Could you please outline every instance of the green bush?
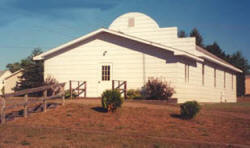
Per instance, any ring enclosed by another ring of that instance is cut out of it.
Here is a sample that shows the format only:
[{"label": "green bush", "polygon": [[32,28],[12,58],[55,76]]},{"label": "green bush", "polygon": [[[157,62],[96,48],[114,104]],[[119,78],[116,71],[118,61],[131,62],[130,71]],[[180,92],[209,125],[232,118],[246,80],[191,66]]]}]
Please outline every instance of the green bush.
[{"label": "green bush", "polygon": [[[71,97],[70,94],[70,90],[66,90],[65,93],[65,98],[68,99]],[[77,95],[74,91],[73,93],[72,96],[73,99],[77,97]]]},{"label": "green bush", "polygon": [[107,90],[103,92],[102,97],[102,107],[108,111],[108,112],[112,111],[110,112],[114,112],[117,108],[121,107],[121,106],[123,102],[123,100],[119,91],[117,90]]},{"label": "green bush", "polygon": [[127,99],[135,99],[142,98],[142,96],[140,90],[136,89],[138,90],[133,89],[129,89],[127,92]]},{"label": "green bush", "polygon": [[181,110],[181,117],[185,119],[191,119],[195,117],[199,112],[201,108],[199,104],[195,101],[188,101],[186,102],[180,106]]},{"label": "green bush", "polygon": [[170,84],[166,82],[159,81],[158,79],[152,79],[154,80],[150,80],[146,83],[145,88],[145,94],[147,99],[158,100],[168,100],[175,92],[174,88],[170,87]]}]

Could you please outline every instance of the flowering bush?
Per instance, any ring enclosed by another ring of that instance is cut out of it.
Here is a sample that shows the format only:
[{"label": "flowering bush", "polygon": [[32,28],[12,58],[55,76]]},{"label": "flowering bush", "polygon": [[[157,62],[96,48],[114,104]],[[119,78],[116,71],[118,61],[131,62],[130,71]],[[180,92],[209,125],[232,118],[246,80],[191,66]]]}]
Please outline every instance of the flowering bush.
[{"label": "flowering bush", "polygon": [[166,82],[159,81],[158,79],[151,79],[153,80],[149,80],[146,84],[145,87],[145,91],[146,97],[147,99],[162,100],[168,100],[175,92],[174,88],[170,87],[170,84]]}]

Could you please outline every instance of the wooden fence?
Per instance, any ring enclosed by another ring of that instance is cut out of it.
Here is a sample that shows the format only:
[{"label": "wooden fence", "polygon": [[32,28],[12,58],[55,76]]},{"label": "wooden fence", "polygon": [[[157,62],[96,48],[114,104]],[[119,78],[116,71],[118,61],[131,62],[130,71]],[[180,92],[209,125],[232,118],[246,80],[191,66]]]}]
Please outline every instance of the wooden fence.
[{"label": "wooden fence", "polygon": [[116,89],[120,91],[121,94],[124,94],[124,98],[127,99],[127,81],[117,80],[112,80],[112,90]]},{"label": "wooden fence", "polygon": [[[69,83],[70,97],[72,100],[73,93],[77,93],[76,94],[79,98],[81,94],[84,93],[84,98],[86,98],[87,92],[87,82],[85,81],[80,81],[70,80]],[[73,87],[76,86],[76,88]],[[77,85],[74,85],[75,84]]]},{"label": "wooden fence", "polygon": [[[43,98],[42,96],[43,106],[43,111],[46,112],[47,106],[47,100],[49,100],[61,97],[62,99],[62,105],[66,104],[65,103],[65,99],[64,94],[65,96],[65,91],[64,89],[65,83],[59,83],[61,84],[48,85],[40,87],[29,89],[18,91],[14,93],[6,94],[3,95],[1,99],[2,104],[1,109],[1,122],[2,124],[6,122],[6,117],[5,113],[7,109],[11,109],[16,108],[22,106],[24,107],[24,117],[27,118],[28,116],[28,105],[35,102],[41,101],[40,97],[34,100],[35,99],[29,99],[29,94],[41,92],[43,92]],[[22,96],[24,95],[24,97],[20,98],[20,100],[23,99],[23,102],[21,103],[16,103],[12,105],[8,106],[6,106],[6,101],[11,100],[11,98],[9,97]],[[51,91],[51,95],[49,97],[48,95],[48,91]]]}]

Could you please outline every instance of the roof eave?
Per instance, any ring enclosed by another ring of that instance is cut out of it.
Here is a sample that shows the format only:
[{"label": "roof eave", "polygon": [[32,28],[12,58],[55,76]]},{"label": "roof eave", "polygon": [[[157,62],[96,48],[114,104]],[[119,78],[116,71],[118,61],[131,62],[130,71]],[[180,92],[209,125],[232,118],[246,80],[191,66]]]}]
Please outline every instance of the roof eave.
[{"label": "roof eave", "polygon": [[[226,67],[234,71],[242,73],[243,71],[233,66],[226,64],[223,63],[219,61],[216,61],[217,64],[222,65],[220,66]],[[213,63],[215,63],[214,61],[216,60],[214,59],[209,58],[202,56],[199,57],[209,60],[208,61],[214,62]]]}]

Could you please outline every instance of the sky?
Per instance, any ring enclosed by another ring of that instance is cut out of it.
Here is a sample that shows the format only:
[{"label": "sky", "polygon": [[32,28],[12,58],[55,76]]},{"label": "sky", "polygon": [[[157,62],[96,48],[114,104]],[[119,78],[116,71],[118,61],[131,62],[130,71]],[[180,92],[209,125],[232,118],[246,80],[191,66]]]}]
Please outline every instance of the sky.
[{"label": "sky", "polygon": [[195,26],[200,31],[206,44],[212,44],[215,40],[225,52],[231,54],[237,51],[241,51],[245,58],[250,62],[250,1],[248,0],[161,0],[0,0],[0,70],[5,69],[8,63],[17,62],[30,55],[34,48],[40,48],[45,51],[58,46],[64,43],[86,34],[102,27],[108,28],[115,18],[127,12],[139,12],[144,13],[156,20],[160,27],[171,27],[176,26],[180,30],[184,30],[189,33]]}]

